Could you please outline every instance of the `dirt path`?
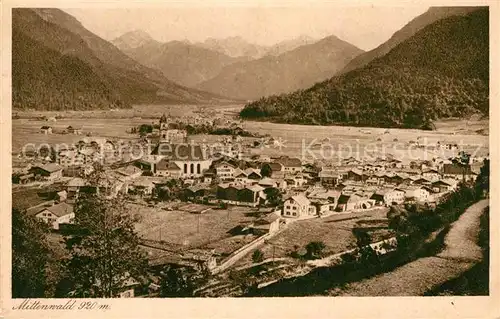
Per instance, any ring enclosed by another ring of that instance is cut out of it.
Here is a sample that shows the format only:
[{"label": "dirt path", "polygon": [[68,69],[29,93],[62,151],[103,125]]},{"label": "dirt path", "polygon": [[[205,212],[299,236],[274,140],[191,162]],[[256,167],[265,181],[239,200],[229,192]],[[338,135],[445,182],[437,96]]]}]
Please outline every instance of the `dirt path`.
[{"label": "dirt path", "polygon": [[445,238],[445,249],[435,256],[422,258],[402,266],[391,272],[382,274],[375,277],[351,284],[343,290],[337,289],[330,293],[334,295],[353,296],[420,296],[434,287],[458,276],[479,262],[482,258],[481,248],[476,243],[479,232],[479,218],[484,210],[489,204],[489,200],[482,200],[468,208],[452,226]]}]

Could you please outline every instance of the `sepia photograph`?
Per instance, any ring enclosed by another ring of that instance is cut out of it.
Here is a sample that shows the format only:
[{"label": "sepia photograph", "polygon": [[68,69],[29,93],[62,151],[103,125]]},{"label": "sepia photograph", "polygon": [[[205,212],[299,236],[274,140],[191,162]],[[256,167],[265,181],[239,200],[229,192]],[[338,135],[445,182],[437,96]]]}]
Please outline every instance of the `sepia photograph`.
[{"label": "sepia photograph", "polygon": [[[3,217],[10,220],[9,277],[13,310],[110,310],[105,298],[238,298],[256,300],[271,297],[402,297],[490,296],[490,142],[490,6],[486,5],[444,6],[413,2],[402,5],[300,6],[229,5],[104,7],[12,7],[11,13],[11,116],[10,156],[11,194],[5,194],[5,204],[12,203]],[[54,298],[70,300],[66,303],[50,304]]]}]

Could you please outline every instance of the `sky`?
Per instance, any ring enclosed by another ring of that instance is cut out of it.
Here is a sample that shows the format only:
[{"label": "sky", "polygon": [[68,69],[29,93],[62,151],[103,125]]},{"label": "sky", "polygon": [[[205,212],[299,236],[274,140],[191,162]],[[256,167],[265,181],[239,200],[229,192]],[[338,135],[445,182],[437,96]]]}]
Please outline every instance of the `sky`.
[{"label": "sky", "polygon": [[264,45],[271,45],[281,41],[305,35],[318,39],[333,35],[351,43],[364,50],[371,50],[387,40],[398,30],[411,20],[427,10],[429,6],[417,5],[410,5],[406,2],[404,7],[362,6],[344,6],[322,5],[275,7],[207,6],[189,7],[185,6],[163,7],[107,8],[63,9],[75,17],[89,30],[107,40],[111,40],[129,31],[136,30],[146,31],[155,39],[162,42],[177,40],[188,40],[192,42],[200,42],[210,37],[217,38],[240,36],[249,42]]}]

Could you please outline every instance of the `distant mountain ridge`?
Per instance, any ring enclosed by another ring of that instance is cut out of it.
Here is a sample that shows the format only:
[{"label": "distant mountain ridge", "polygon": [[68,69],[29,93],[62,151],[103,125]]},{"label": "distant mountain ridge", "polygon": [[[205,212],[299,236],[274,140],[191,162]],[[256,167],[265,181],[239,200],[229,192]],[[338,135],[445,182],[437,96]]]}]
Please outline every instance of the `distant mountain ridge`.
[{"label": "distant mountain ridge", "polygon": [[149,42],[144,41],[138,46],[133,48],[129,45],[125,48],[121,50],[132,58],[144,65],[160,71],[167,77],[176,82],[189,87],[193,87],[215,76],[226,66],[241,60],[241,58],[234,58],[218,52],[200,47],[186,42],[174,41],[163,43],[151,39]]},{"label": "distant mountain ridge", "polygon": [[205,103],[229,101],[216,95],[184,87],[165,78],[160,72],[144,66],[124,54],[118,48],[87,30],[72,16],[58,9],[38,9],[16,8],[11,11],[13,16],[12,31],[13,37],[12,62],[13,108],[29,108],[41,110],[88,109],[116,107],[126,107],[134,103]]},{"label": "distant mountain ridge", "polygon": [[118,48],[123,51],[127,51],[133,49],[149,44],[154,43],[161,44],[155,40],[146,32],[142,30],[134,30],[128,32],[113,40],[110,42]]},{"label": "distant mountain ridge", "polygon": [[291,92],[298,89],[305,88],[334,75],[344,67],[350,60],[364,51],[334,36],[330,36],[311,44],[300,46],[295,49],[276,56],[267,55],[259,59],[243,62],[235,63],[225,67],[217,76],[197,86],[199,89],[234,98],[251,100],[270,95]]},{"label": "distant mountain ridge", "polygon": [[194,45],[221,53],[234,58],[243,57],[247,57],[253,59],[259,58],[266,54],[268,47],[250,43],[239,36],[235,36],[221,39],[209,38],[202,42],[194,43]]},{"label": "distant mountain ridge", "polygon": [[289,123],[314,124],[340,124],[383,127],[432,128],[432,121],[439,118],[462,117],[478,112],[488,115],[489,105],[489,9],[477,8],[466,14],[453,15],[436,21],[426,26],[407,39],[398,44],[386,54],[373,60],[364,66],[339,75],[306,89],[283,95],[267,97],[246,105],[240,114],[243,118],[267,120]]}]

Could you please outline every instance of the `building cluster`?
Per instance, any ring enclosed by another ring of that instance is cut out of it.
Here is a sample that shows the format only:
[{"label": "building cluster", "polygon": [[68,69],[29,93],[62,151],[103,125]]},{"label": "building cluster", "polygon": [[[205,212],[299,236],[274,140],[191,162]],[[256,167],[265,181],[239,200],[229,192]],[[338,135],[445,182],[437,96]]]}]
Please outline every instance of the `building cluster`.
[{"label": "building cluster", "polygon": [[[18,183],[29,183],[36,180],[53,181],[64,179],[67,183],[64,190],[67,194],[63,202],[69,206],[80,190],[91,186],[105,192],[106,196],[115,196],[120,193],[141,197],[150,197],[170,187],[170,181],[179,180],[184,194],[183,199],[211,204],[222,204],[254,207],[270,205],[282,207],[282,216],[286,218],[307,218],[342,212],[357,211],[405,203],[435,203],[445,194],[454,190],[462,179],[467,181],[474,180],[482,163],[482,159],[472,158],[469,165],[461,166],[448,160],[414,161],[406,164],[390,156],[373,160],[365,160],[352,157],[343,159],[339,165],[324,163],[309,164],[295,157],[259,155],[247,156],[239,149],[232,149],[235,138],[228,138],[219,144],[220,149],[209,149],[208,145],[186,143],[186,132],[175,128],[165,118],[158,125],[160,138],[154,148],[139,159],[129,160],[120,157],[116,163],[112,160],[127,142],[85,137],[72,147],[59,149],[55,161],[51,158],[39,165],[33,165],[23,173],[16,176]],[[97,161],[104,163],[105,177],[101,185],[88,185],[86,177],[92,170],[92,164]],[[52,213],[49,209],[36,216],[48,222],[60,223],[61,214],[71,210],[56,207]],[[78,128],[68,127],[66,131],[78,134]],[[203,118],[197,115],[190,119],[198,123]]]}]

